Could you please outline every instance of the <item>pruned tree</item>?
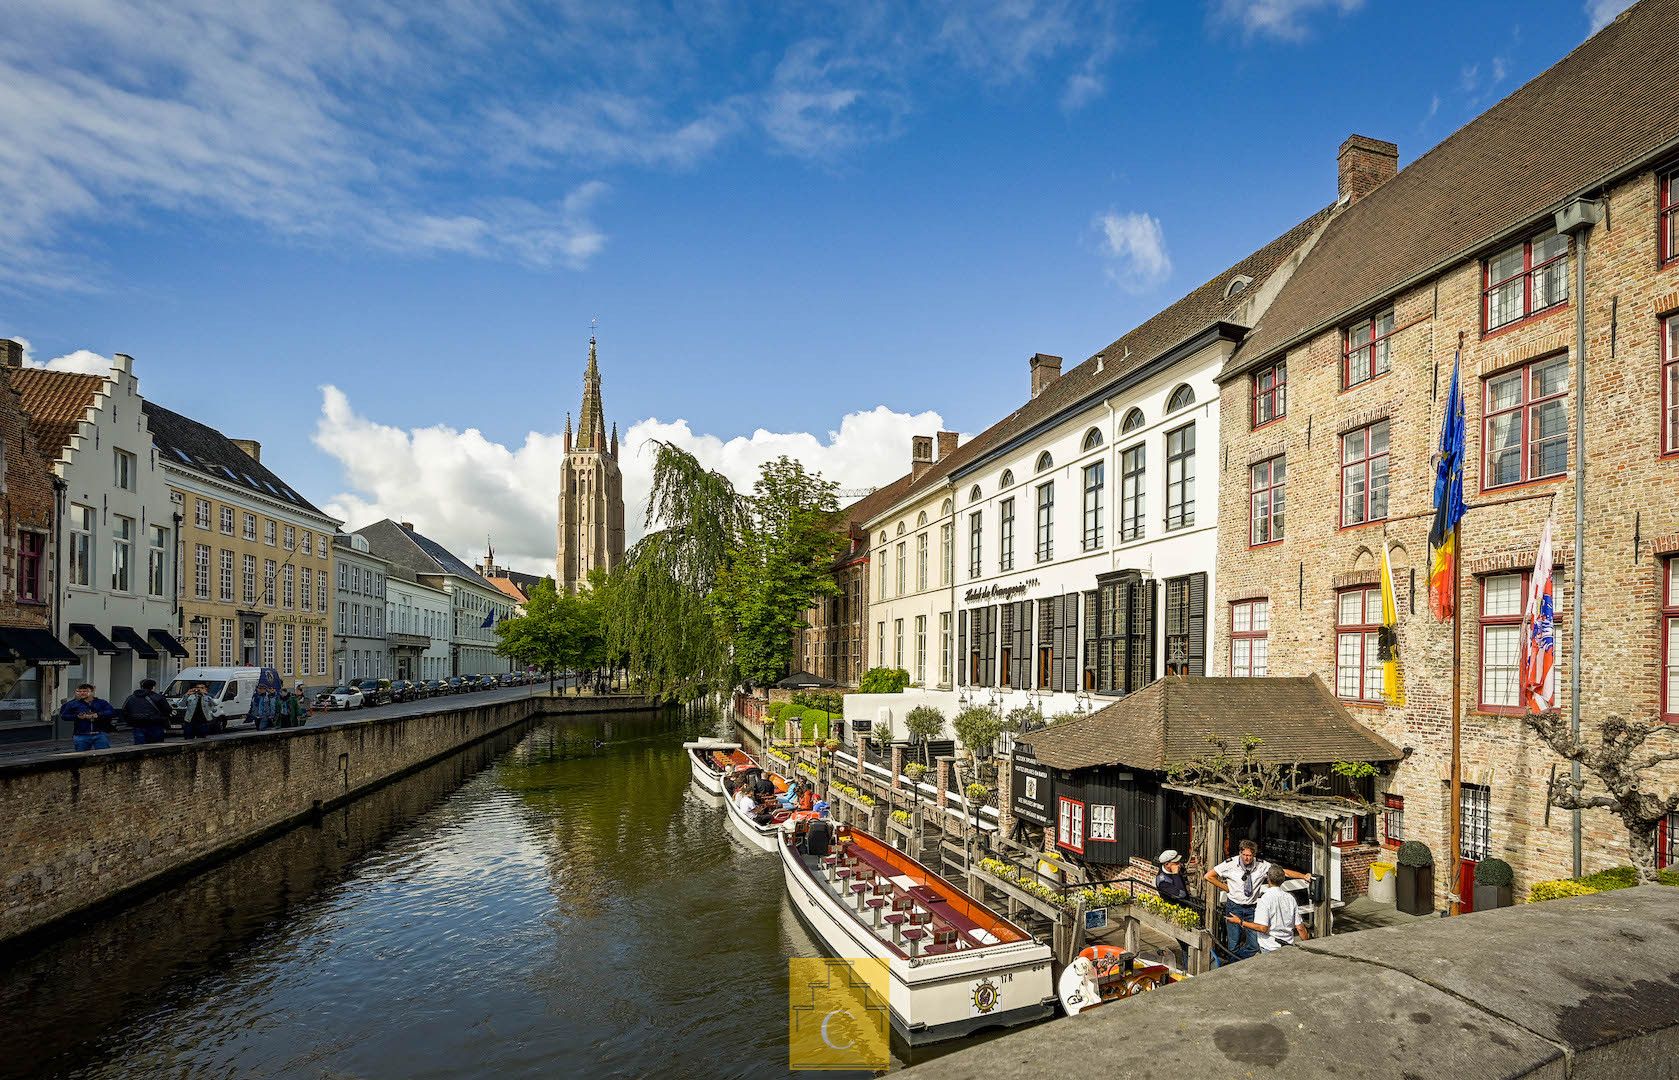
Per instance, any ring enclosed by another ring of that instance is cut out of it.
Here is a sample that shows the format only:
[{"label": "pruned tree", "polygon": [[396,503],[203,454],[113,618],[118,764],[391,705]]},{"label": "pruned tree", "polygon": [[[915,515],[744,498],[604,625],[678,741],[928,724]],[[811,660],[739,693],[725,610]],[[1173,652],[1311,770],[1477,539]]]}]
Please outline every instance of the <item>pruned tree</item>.
[{"label": "pruned tree", "polygon": [[[1642,882],[1656,881],[1655,848],[1659,824],[1679,808],[1679,784],[1662,795],[1662,780],[1656,773],[1663,764],[1679,762],[1679,733],[1674,726],[1657,721],[1636,722],[1617,715],[1606,716],[1598,725],[1600,737],[1595,747],[1572,734],[1568,720],[1559,709],[1523,716],[1524,724],[1563,760],[1580,763],[1582,775],[1578,781],[1571,776],[1559,777],[1550,794],[1551,805],[1564,810],[1606,809],[1620,819],[1627,832],[1632,864]],[[1651,749],[1647,745],[1653,735],[1667,742],[1666,749]],[[1586,793],[1589,779],[1602,786],[1603,793]]]},{"label": "pruned tree", "polygon": [[1299,763],[1283,763],[1262,759],[1258,752],[1263,740],[1251,735],[1244,736],[1239,749],[1233,750],[1228,741],[1213,735],[1208,735],[1209,752],[1203,756],[1173,765],[1167,771],[1173,781],[1217,791],[1226,791],[1247,799],[1274,800],[1311,794],[1323,788],[1327,782],[1324,777],[1306,772]]},{"label": "pruned tree", "polygon": [[944,727],[945,719],[941,711],[934,706],[922,705],[910,709],[906,714],[904,720],[906,732],[912,743],[920,747],[923,765],[929,765],[927,747],[929,741],[941,733]]}]

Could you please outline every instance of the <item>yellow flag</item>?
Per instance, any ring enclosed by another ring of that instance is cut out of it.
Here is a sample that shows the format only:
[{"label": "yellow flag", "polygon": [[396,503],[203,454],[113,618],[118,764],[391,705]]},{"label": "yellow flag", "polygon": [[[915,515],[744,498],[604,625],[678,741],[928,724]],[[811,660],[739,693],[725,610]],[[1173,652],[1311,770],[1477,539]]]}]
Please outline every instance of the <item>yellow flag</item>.
[{"label": "yellow flag", "polygon": [[1388,547],[1384,537],[1380,578],[1382,621],[1378,636],[1378,655],[1382,665],[1383,679],[1383,696],[1391,705],[1404,706],[1405,699],[1397,629],[1397,612]]}]

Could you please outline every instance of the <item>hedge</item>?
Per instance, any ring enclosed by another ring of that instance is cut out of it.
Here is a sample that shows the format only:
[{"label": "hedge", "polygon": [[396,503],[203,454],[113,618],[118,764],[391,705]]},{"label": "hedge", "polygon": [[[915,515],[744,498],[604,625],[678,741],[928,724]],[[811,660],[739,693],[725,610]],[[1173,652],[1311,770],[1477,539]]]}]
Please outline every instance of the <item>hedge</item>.
[{"label": "hedge", "polygon": [[[1527,901],[1533,903],[1569,897],[1589,895],[1636,886],[1639,882],[1636,871],[1630,865],[1603,870],[1576,880],[1566,879],[1536,882],[1531,887]],[[1657,882],[1663,885],[1679,887],[1679,870],[1667,869],[1657,871]]]}]

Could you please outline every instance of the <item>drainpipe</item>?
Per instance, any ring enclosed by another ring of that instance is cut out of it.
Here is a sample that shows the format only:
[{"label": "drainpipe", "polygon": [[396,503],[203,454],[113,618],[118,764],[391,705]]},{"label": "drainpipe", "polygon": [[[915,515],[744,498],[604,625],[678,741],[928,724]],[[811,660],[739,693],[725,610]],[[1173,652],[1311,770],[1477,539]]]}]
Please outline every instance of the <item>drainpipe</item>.
[{"label": "drainpipe", "polygon": [[[53,536],[53,573],[49,614],[49,625],[54,638],[62,643],[63,596],[59,590],[67,587],[62,563],[63,551],[63,526],[67,519],[67,483],[62,476],[54,475],[52,481],[55,505]],[[56,685],[50,688],[43,685],[39,692],[52,691],[46,695],[46,701],[56,701],[59,689]],[[52,731],[54,739],[62,737],[58,727],[62,722],[55,711],[53,718]],[[56,675],[60,669],[42,667],[43,674],[50,670]]]},{"label": "drainpipe", "polygon": [[[1582,628],[1585,578],[1585,492],[1587,455],[1585,451],[1586,375],[1586,270],[1589,231],[1603,219],[1603,206],[1600,200],[1577,198],[1556,212],[1555,225],[1558,232],[1570,235],[1574,238],[1576,275],[1575,288],[1576,328],[1575,357],[1575,461],[1574,582],[1571,618],[1570,693],[1570,732],[1575,741],[1579,739],[1581,727]],[[1571,812],[1572,871],[1575,878],[1582,874],[1582,813],[1577,809]],[[1581,779],[1581,764],[1576,760],[1571,763],[1571,780],[1577,786]]]}]

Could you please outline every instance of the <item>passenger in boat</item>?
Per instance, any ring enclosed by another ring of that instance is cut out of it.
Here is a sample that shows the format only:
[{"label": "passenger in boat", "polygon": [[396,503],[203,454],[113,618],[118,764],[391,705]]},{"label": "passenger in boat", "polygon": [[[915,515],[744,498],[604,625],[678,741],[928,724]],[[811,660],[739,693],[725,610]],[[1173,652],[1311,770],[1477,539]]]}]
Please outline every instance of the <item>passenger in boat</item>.
[{"label": "passenger in boat", "polygon": [[787,791],[777,799],[781,806],[791,811],[798,808],[801,799],[808,795],[808,784],[797,777],[789,782]]},{"label": "passenger in boat", "polygon": [[1274,952],[1283,947],[1310,938],[1307,929],[1300,920],[1298,904],[1283,886],[1291,874],[1283,868],[1273,866],[1268,871],[1265,888],[1260,897],[1251,920],[1241,920],[1238,915],[1232,914],[1227,918],[1242,929],[1256,934],[1259,952]]},{"label": "passenger in boat", "polygon": [[744,815],[753,816],[757,810],[757,803],[750,791],[743,787],[735,797],[735,805]]}]

